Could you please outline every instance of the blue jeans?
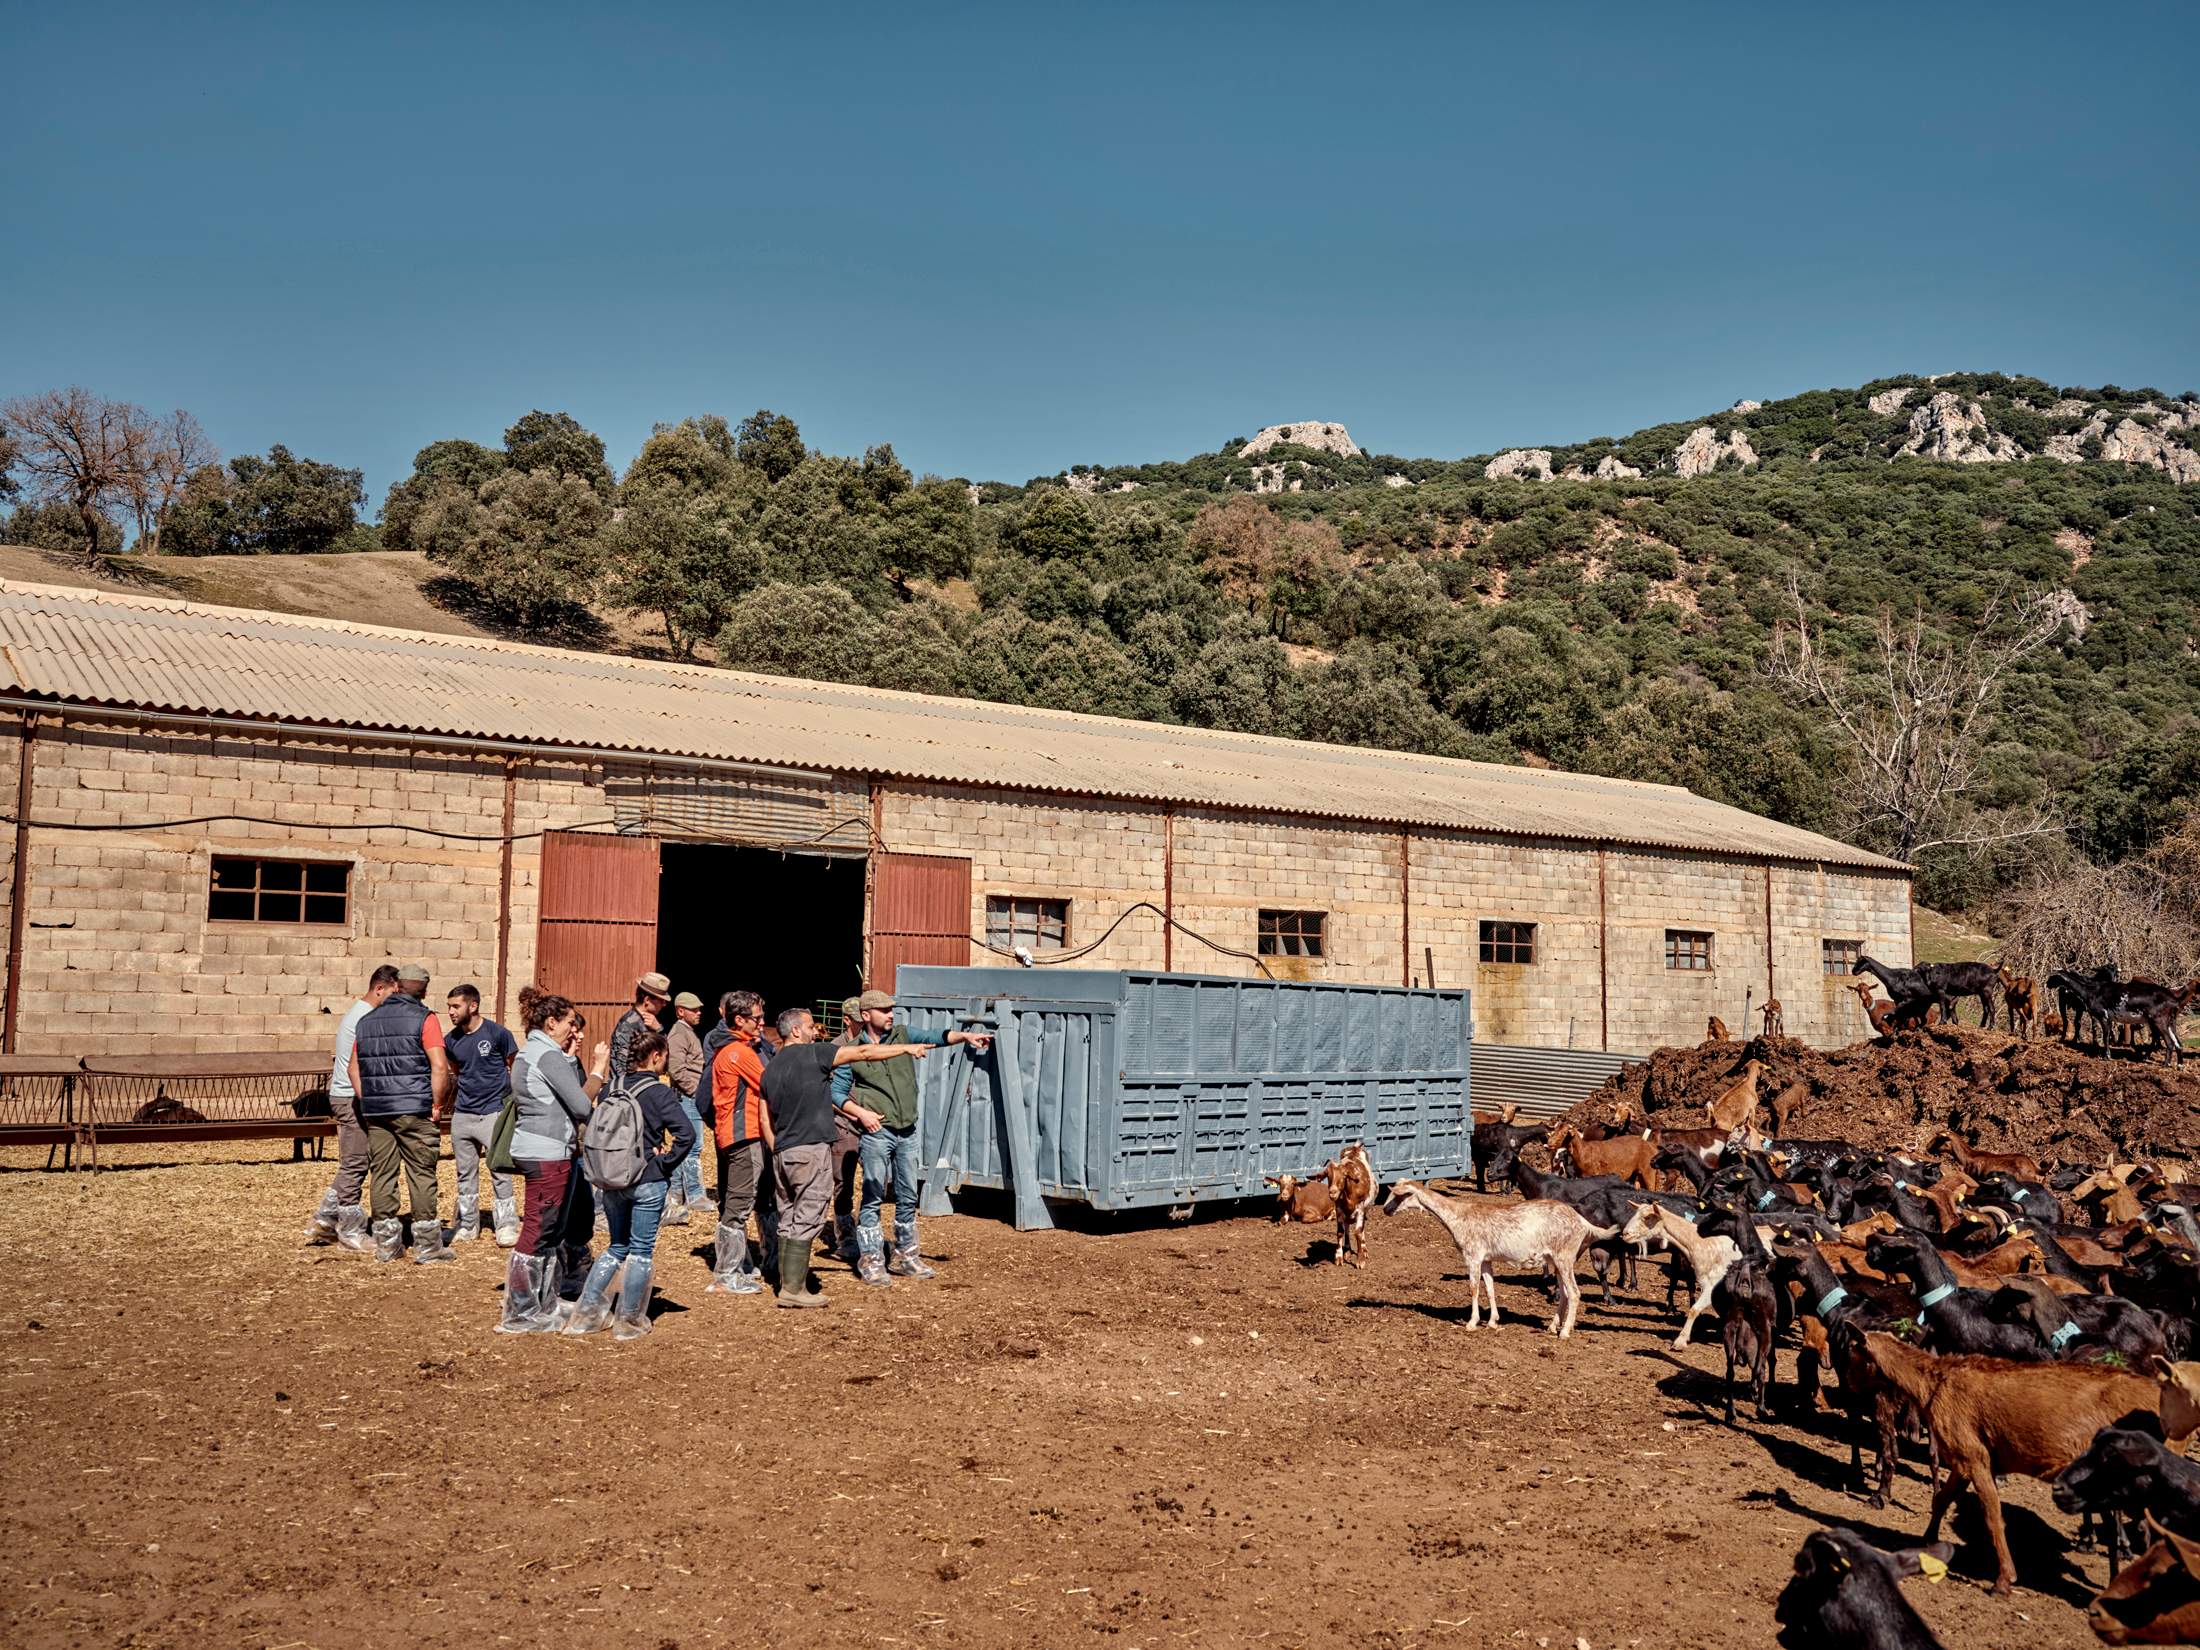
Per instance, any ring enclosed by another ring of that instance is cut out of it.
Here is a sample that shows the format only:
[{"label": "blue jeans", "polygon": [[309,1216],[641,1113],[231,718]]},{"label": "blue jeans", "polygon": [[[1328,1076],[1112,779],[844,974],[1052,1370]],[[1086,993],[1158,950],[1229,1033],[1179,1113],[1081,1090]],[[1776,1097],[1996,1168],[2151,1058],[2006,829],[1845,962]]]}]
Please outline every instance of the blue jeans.
[{"label": "blue jeans", "polygon": [[897,1248],[913,1250],[916,1242],[918,1199],[916,1184],[919,1147],[916,1129],[900,1130],[885,1126],[861,1135],[858,1148],[862,1183],[857,1221],[859,1249],[866,1255],[877,1256],[883,1253],[881,1203],[890,1196],[895,1206],[895,1236]]},{"label": "blue jeans", "polygon": [[684,1203],[699,1206],[705,1202],[703,1175],[700,1166],[704,1140],[709,1132],[703,1124],[699,1110],[692,1098],[682,1097],[680,1104],[695,1132],[695,1144],[688,1157],[674,1172],[671,1184],[673,1193]]},{"label": "blue jeans", "polygon": [[620,1259],[651,1260],[667,1200],[668,1182],[646,1180],[626,1189],[603,1189],[598,1193],[608,1222],[610,1239],[605,1254]]}]

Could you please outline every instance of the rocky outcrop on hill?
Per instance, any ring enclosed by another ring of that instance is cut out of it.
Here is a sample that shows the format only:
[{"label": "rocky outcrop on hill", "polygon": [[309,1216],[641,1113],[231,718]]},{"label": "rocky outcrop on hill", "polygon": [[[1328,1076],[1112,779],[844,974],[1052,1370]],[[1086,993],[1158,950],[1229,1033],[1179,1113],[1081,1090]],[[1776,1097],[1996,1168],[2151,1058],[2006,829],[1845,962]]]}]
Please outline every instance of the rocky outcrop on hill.
[{"label": "rocky outcrop on hill", "polygon": [[1281,463],[1250,466],[1252,492],[1259,494],[1280,494],[1286,491],[1297,492],[1303,490],[1303,479],[1294,478],[1286,482],[1285,475],[1286,466]]},{"label": "rocky outcrop on hill", "polygon": [[1760,410],[1763,403],[1757,400],[1745,399],[1738,399],[1729,409],[1730,413],[1738,414]]},{"label": "rocky outcrop on hill", "polygon": [[[2162,411],[2151,429],[2127,416],[2103,439],[2101,456],[2105,461],[2141,464],[2167,472],[2173,480],[2183,483],[2200,481],[2200,452],[2178,438],[2181,433],[2200,429],[2200,408],[2186,404],[2182,410]],[[2151,404],[2141,411],[2156,412]]]},{"label": "rocky outcrop on hill", "polygon": [[1602,456],[1593,470],[1587,470],[1577,464],[1561,472],[1564,479],[1586,480],[1640,479],[1643,472],[1619,459],[1615,453]]},{"label": "rocky outcrop on hill", "polygon": [[1239,456],[1250,457],[1263,453],[1280,444],[1292,444],[1347,457],[1362,457],[1362,450],[1353,440],[1344,426],[1336,423],[1302,422],[1262,428],[1241,450]]},{"label": "rocky outcrop on hill", "polygon": [[1547,449],[1512,449],[1499,454],[1485,465],[1484,474],[1486,479],[1531,479],[1545,481],[1552,479],[1551,452]]},{"label": "rocky outcrop on hill", "polygon": [[1709,424],[1693,430],[1676,450],[1671,461],[1673,471],[1683,477],[1699,476],[1717,469],[1725,459],[1732,458],[1744,467],[1756,465],[1759,460],[1745,433],[1738,429],[1722,440]]},{"label": "rocky outcrop on hill", "polygon": [[1966,403],[1955,392],[1937,392],[1910,416],[1908,440],[1898,449],[1899,454],[1958,463],[2007,462],[2026,456],[2013,439],[1992,429],[1976,401]]},{"label": "rocky outcrop on hill", "polygon": [[1916,391],[1914,387],[1900,387],[1881,392],[1868,398],[1867,406],[1873,415],[1881,417],[1890,416],[1899,410]]},{"label": "rocky outcrop on hill", "polygon": [[1098,473],[1066,472],[1063,478],[1070,491],[1087,495],[1104,494],[1121,494],[1139,490],[1142,485],[1139,481],[1129,479],[1111,482]]}]

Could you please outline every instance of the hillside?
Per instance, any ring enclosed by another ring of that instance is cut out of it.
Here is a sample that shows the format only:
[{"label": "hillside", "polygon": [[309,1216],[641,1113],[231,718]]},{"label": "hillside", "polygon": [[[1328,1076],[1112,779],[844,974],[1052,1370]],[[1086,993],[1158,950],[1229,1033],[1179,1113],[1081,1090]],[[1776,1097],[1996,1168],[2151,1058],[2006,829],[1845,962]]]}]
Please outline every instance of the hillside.
[{"label": "hillside", "polygon": [[[1778,633],[1802,608],[1833,668],[1869,676],[1882,613],[1916,623],[1927,659],[1962,655],[1981,625],[2030,592],[2056,625],[2002,677],[1995,709],[1947,756],[1974,771],[1917,852],[1922,899],[1988,927],[1991,898],[2072,852],[2113,862],[2160,838],[2200,791],[2200,401],[2147,388],[2056,388],[2034,379],[1960,373],[1813,392],[1611,437],[1440,460],[1371,453],[1335,422],[1286,422],[1182,462],[1079,466],[1020,485],[913,478],[885,445],[852,459],[812,451],[782,414],[660,425],[622,478],[604,464],[602,443],[567,415],[528,414],[496,449],[458,436],[430,444],[384,503],[380,552],[335,556],[116,557],[115,575],[198,600],[694,657],[764,671],[1293,736],[1571,768],[1676,784],[1789,822],[1899,852],[1885,816],[1859,803],[1861,770],[1822,707],[1784,693],[1767,672]],[[74,577],[71,560],[19,551],[15,577]]]}]

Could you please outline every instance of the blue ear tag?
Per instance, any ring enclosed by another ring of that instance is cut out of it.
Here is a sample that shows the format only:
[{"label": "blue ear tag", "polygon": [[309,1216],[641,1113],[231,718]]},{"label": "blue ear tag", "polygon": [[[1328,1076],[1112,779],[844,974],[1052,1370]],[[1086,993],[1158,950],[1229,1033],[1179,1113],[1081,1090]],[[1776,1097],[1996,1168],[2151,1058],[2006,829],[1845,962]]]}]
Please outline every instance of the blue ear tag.
[{"label": "blue ear tag", "polygon": [[1844,1286],[1837,1285],[1829,1291],[1817,1302],[1814,1314],[1822,1318],[1850,1295]]},{"label": "blue ear tag", "polygon": [[1776,1200],[1778,1195],[1776,1191],[1769,1190],[1760,1197],[1755,1206],[1760,1212]]},{"label": "blue ear tag", "polygon": [[1919,1298],[1918,1304],[1920,1313],[1955,1293],[1956,1286],[1952,1283],[1938,1286]]},{"label": "blue ear tag", "polygon": [[2050,1348],[2059,1350],[2081,1332],[2080,1326],[2074,1318],[2053,1332],[2048,1341]]}]

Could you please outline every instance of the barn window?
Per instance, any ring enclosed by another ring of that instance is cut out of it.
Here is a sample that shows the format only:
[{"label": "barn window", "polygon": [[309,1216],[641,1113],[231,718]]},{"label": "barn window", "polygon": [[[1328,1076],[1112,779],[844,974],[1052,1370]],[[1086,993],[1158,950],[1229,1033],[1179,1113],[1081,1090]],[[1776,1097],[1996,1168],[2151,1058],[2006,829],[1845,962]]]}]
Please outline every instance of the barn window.
[{"label": "barn window", "polygon": [[1019,946],[1035,951],[1064,948],[1067,940],[1068,900],[989,894],[986,905],[988,944],[1007,949]]},{"label": "barn window", "polygon": [[1863,952],[1863,942],[1858,940],[1826,938],[1822,940],[1822,961],[1823,973],[1828,976],[1844,976],[1856,973],[1858,962]]},{"label": "barn window", "polygon": [[1711,971],[1713,934],[1708,932],[1674,929],[1667,929],[1664,936],[1665,965],[1670,970],[1693,971]]},{"label": "barn window", "polygon": [[208,915],[211,920],[280,924],[342,925],[348,921],[350,863],[216,856],[212,860]]},{"label": "barn window", "polygon": [[1257,951],[1260,956],[1323,956],[1326,913],[1311,911],[1261,910],[1258,915]]},{"label": "barn window", "polygon": [[1479,927],[1480,961],[1486,964],[1532,964],[1535,960],[1535,924],[1499,920],[1480,922]]}]

